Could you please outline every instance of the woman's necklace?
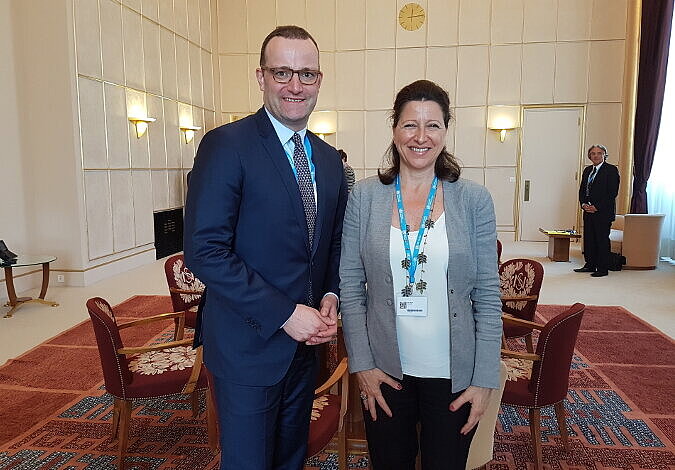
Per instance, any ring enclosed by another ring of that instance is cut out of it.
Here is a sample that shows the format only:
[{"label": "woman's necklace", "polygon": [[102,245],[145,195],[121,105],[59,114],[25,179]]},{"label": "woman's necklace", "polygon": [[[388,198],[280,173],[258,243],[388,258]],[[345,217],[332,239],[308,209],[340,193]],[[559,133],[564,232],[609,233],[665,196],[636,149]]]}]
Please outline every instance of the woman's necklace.
[{"label": "woman's necklace", "polygon": [[[434,222],[430,217],[433,211],[433,209],[438,182],[438,178],[434,177],[421,220],[414,249],[411,253],[409,238],[408,237],[410,227],[406,222],[400,185],[400,178],[398,175],[395,181],[396,187],[396,194],[400,224],[404,247],[406,256],[401,262],[401,266],[406,272],[406,284],[400,293],[405,297],[409,297],[413,294],[413,290],[417,290],[422,295],[426,289],[427,284],[422,278],[424,271],[424,266],[427,262],[427,257],[424,252],[426,247],[427,239],[429,231],[434,226]],[[415,275],[418,265],[422,268],[419,281],[415,282]]]}]

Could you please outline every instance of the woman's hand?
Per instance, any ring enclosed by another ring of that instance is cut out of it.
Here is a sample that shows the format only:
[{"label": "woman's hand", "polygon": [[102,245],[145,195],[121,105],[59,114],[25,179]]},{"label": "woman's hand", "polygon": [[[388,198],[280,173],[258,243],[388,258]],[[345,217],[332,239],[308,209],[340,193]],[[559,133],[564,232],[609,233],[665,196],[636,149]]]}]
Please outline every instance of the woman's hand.
[{"label": "woman's hand", "polygon": [[474,386],[469,386],[462,394],[449,405],[450,411],[456,411],[463,405],[468,402],[471,406],[470,413],[467,422],[460,431],[461,434],[465,435],[469,433],[476,425],[488,406],[491,389]]},{"label": "woman's hand", "polygon": [[358,383],[364,408],[369,411],[374,422],[377,418],[376,407],[376,402],[384,411],[391,418],[392,413],[385,400],[381,392],[381,384],[386,384],[397,390],[402,388],[401,384],[393,379],[378,368],[375,368],[355,373]]}]

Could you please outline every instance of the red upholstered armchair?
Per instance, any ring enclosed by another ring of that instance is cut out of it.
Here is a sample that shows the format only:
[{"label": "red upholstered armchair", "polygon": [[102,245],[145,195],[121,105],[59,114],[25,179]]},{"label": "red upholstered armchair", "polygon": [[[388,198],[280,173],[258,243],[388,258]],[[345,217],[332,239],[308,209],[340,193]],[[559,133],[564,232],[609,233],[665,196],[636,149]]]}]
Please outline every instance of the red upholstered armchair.
[{"label": "red upholstered armchair", "polygon": [[[181,393],[190,395],[193,417],[197,417],[199,409],[198,392],[207,389],[207,379],[201,368],[202,358],[201,347],[194,351],[191,346],[192,339],[150,345],[141,347],[124,347],[119,330],[137,326],[142,327],[153,322],[178,318],[182,329],[184,312],[160,314],[119,325],[110,304],[100,297],[88,299],[86,304],[93,326],[101,361],[106,391],[114,397],[113,430],[113,438],[118,437],[119,468],[124,470],[124,460],[128,439],[129,425],[133,400],[152,399]],[[207,394],[207,413],[211,413],[212,405],[210,398]],[[214,432],[209,426],[209,436]]]},{"label": "red upholstered armchair", "polygon": [[[544,269],[540,262],[529,259],[516,258],[505,261],[499,266],[500,288],[502,303],[502,310],[506,315],[529,321],[533,321],[535,315],[544,274]],[[534,352],[532,340],[532,330],[527,328],[509,324],[504,322],[504,338],[524,337],[528,352]]]},{"label": "red upholstered armchair", "polygon": [[529,409],[530,427],[534,447],[537,470],[543,467],[540,427],[540,409],[550,405],[554,406],[561,437],[566,450],[570,451],[563,402],[568,392],[570,367],[573,353],[585,306],[581,303],[576,303],[544,325],[513,318],[505,317],[503,322],[527,328],[540,330],[535,354],[502,350],[502,356],[533,361],[530,378],[524,377],[507,381],[501,401],[505,404]]},{"label": "red upholstered armchair", "polygon": [[[205,285],[185,266],[183,254],[177,254],[170,257],[165,261],[164,268],[174,312],[185,312],[185,325],[191,328],[195,328],[197,310]],[[179,336],[179,326],[176,322],[176,328],[175,339],[179,340],[183,338],[182,332]]]}]

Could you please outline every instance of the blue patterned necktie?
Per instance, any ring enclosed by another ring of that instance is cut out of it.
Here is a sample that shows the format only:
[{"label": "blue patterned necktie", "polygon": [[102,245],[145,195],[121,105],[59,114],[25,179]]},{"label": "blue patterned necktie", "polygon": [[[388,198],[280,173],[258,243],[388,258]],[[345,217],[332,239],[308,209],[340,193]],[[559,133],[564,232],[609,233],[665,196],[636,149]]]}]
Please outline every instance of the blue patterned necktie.
[{"label": "blue patterned necktie", "polygon": [[[293,158],[297,175],[297,180],[303,204],[308,229],[310,250],[312,246],[316,220],[316,204],[314,196],[314,190],[307,156],[299,133],[294,133],[291,139],[294,144],[294,149]],[[312,282],[310,277],[308,289],[308,305],[313,306]]]},{"label": "blue patterned necktie", "polygon": [[594,167],[588,179],[586,189],[586,196],[589,196],[592,183],[597,173],[597,167]]}]

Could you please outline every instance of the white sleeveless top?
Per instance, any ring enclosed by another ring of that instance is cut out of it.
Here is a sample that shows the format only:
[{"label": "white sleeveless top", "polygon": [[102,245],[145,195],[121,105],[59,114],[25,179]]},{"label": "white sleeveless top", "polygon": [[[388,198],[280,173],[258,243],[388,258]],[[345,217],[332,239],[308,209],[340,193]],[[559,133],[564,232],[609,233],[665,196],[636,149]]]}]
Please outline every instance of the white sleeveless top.
[{"label": "white sleeveless top", "polygon": [[[428,316],[424,317],[404,316],[397,316],[397,334],[401,365],[404,374],[417,377],[430,378],[450,378],[450,334],[447,291],[448,243],[445,227],[445,212],[435,221],[434,228],[429,230],[424,252],[427,256],[427,262],[424,266],[424,274],[419,265],[415,276],[416,282],[421,278],[428,284],[424,294],[427,296]],[[406,256],[400,229],[391,226],[390,231],[390,260],[395,298],[399,296],[406,282],[406,271],[401,266],[401,262]],[[410,232],[408,235],[411,251],[414,247],[418,232]],[[416,290],[413,295],[420,295]]]}]

